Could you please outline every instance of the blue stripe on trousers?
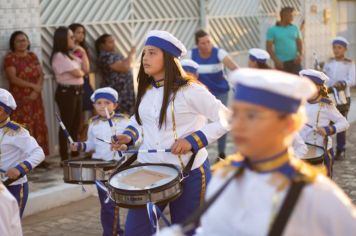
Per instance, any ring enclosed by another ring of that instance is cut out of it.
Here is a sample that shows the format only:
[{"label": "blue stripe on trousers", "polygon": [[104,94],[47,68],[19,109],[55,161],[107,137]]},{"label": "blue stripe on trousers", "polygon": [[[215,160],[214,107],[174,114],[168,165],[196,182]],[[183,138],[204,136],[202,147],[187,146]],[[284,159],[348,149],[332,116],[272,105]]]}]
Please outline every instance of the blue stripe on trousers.
[{"label": "blue stripe on trousers", "polygon": [[[119,215],[118,208],[114,202],[110,199],[108,203],[105,203],[106,200],[108,196],[106,191],[103,190],[96,185],[97,187],[100,202],[101,208],[101,222],[103,230],[103,236],[109,236],[120,234],[118,235],[123,235],[123,231],[120,227],[120,220]],[[117,217],[115,223],[115,207],[117,207],[116,213]],[[113,234],[113,233],[115,225],[116,222],[116,234],[115,233]]]},{"label": "blue stripe on trousers", "polygon": [[[172,224],[182,223],[186,219],[201,205],[202,179],[202,174],[200,168],[197,168],[190,172],[189,177],[183,181],[183,192],[181,196],[175,200],[169,203],[170,208],[170,212]],[[149,221],[146,208],[140,208],[136,209],[130,209],[126,220],[125,229],[125,236],[134,236],[138,235],[143,236],[149,236],[154,233],[151,225]],[[211,177],[210,166],[209,162],[207,159],[202,165],[204,170],[205,180],[205,188]],[[190,232],[186,235],[194,235],[195,229]],[[166,206],[166,205],[162,206],[159,206],[162,212]]]},{"label": "blue stripe on trousers", "polygon": [[22,217],[26,204],[28,199],[29,189],[28,182],[25,183],[16,185],[11,185],[6,187],[9,191],[16,199],[20,208],[20,217]]}]

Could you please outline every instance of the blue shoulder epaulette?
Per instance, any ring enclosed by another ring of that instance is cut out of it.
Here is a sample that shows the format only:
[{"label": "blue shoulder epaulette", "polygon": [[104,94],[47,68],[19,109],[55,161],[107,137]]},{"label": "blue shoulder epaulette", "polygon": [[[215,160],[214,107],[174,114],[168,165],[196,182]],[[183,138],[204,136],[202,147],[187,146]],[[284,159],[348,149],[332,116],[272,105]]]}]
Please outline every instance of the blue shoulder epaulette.
[{"label": "blue shoulder epaulette", "polygon": [[16,131],[17,130],[21,128],[21,125],[15,122],[11,121],[9,121],[6,125],[6,127]]},{"label": "blue shoulder epaulette", "polygon": [[320,102],[330,105],[333,103],[331,99],[327,98],[322,98],[320,101]]},{"label": "blue shoulder epaulette", "polygon": [[115,113],[114,118],[122,118],[127,119],[130,117],[128,115],[120,113]]}]

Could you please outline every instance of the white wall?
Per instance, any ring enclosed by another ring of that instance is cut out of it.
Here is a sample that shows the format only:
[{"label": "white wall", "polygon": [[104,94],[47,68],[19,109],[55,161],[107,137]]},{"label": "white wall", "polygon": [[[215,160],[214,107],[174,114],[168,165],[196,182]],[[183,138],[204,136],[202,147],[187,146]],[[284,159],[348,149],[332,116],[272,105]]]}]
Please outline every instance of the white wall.
[{"label": "white wall", "polygon": [[339,35],[345,37],[349,42],[350,43],[347,55],[350,58],[354,60],[356,59],[356,1],[349,1],[343,0],[337,2],[337,15],[336,13],[337,35]]}]

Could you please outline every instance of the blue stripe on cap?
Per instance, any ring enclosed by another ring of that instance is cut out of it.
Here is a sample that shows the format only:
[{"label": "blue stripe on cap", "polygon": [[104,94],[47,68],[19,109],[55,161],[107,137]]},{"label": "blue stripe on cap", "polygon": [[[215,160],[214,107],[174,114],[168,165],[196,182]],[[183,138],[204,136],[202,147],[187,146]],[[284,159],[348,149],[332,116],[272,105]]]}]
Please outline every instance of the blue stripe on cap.
[{"label": "blue stripe on cap", "polygon": [[324,81],[318,77],[316,76],[309,75],[303,74],[303,76],[308,78],[316,84],[321,85],[325,84],[324,83]]},{"label": "blue stripe on cap", "polygon": [[267,61],[267,59],[260,59],[250,54],[249,57],[250,60],[253,61],[261,63],[266,63]]},{"label": "blue stripe on cap", "polygon": [[109,100],[115,103],[116,101],[117,103],[116,97],[109,93],[96,93],[94,99],[96,102],[98,99],[102,99],[101,98]]},{"label": "blue stripe on cap", "polygon": [[145,45],[149,45],[157,47],[171,54],[176,57],[181,57],[179,56],[183,53],[182,52],[180,49],[170,42],[161,38],[153,36],[151,36],[146,40]]},{"label": "blue stripe on cap", "polygon": [[332,43],[333,45],[338,44],[344,46],[346,49],[347,47],[347,43],[343,41],[339,40],[334,40]]},{"label": "blue stripe on cap", "polygon": [[10,113],[14,110],[13,109],[2,102],[0,102],[0,106],[2,106],[7,114],[12,114]]},{"label": "blue stripe on cap", "polygon": [[182,66],[184,70],[184,71],[195,74],[197,73],[197,69],[193,67],[189,66]]},{"label": "blue stripe on cap", "polygon": [[234,99],[238,101],[243,101],[254,104],[263,106],[280,112],[287,113],[296,113],[301,103],[301,100],[295,99],[258,88],[254,88],[240,84],[237,84],[234,96]]}]

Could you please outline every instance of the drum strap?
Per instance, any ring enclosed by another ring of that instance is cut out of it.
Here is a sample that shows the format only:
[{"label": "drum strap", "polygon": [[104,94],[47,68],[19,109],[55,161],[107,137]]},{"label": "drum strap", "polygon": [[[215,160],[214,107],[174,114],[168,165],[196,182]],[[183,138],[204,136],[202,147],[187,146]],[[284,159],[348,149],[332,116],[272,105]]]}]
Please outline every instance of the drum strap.
[{"label": "drum strap", "polygon": [[242,168],[238,168],[231,176],[231,177],[227,179],[225,183],[206,201],[202,207],[198,209],[188,218],[182,223],[182,227],[184,232],[187,232],[194,228],[196,228],[199,222],[200,218],[213,204],[224,191],[227,187],[234,179],[242,174],[244,169]]},{"label": "drum strap", "polygon": [[190,172],[192,167],[197,154],[198,153],[193,153],[189,160],[187,164],[183,169],[182,171],[183,175],[183,177],[187,177],[189,175],[189,171]]},{"label": "drum strap", "polygon": [[306,182],[304,181],[292,181],[291,187],[290,188],[280,210],[271,227],[269,231],[268,236],[277,236],[282,235],[285,228],[288,222],[290,216],[299,198],[303,188],[306,184]]},{"label": "drum strap", "polygon": [[[174,138],[175,142],[176,140],[177,142],[178,136],[176,128],[176,122],[174,108],[174,102],[176,95],[176,94],[175,92],[172,98],[171,108],[172,124],[173,122],[172,126]],[[178,157],[182,170],[184,170],[185,169],[184,164],[182,160],[181,155],[178,155]]]}]

